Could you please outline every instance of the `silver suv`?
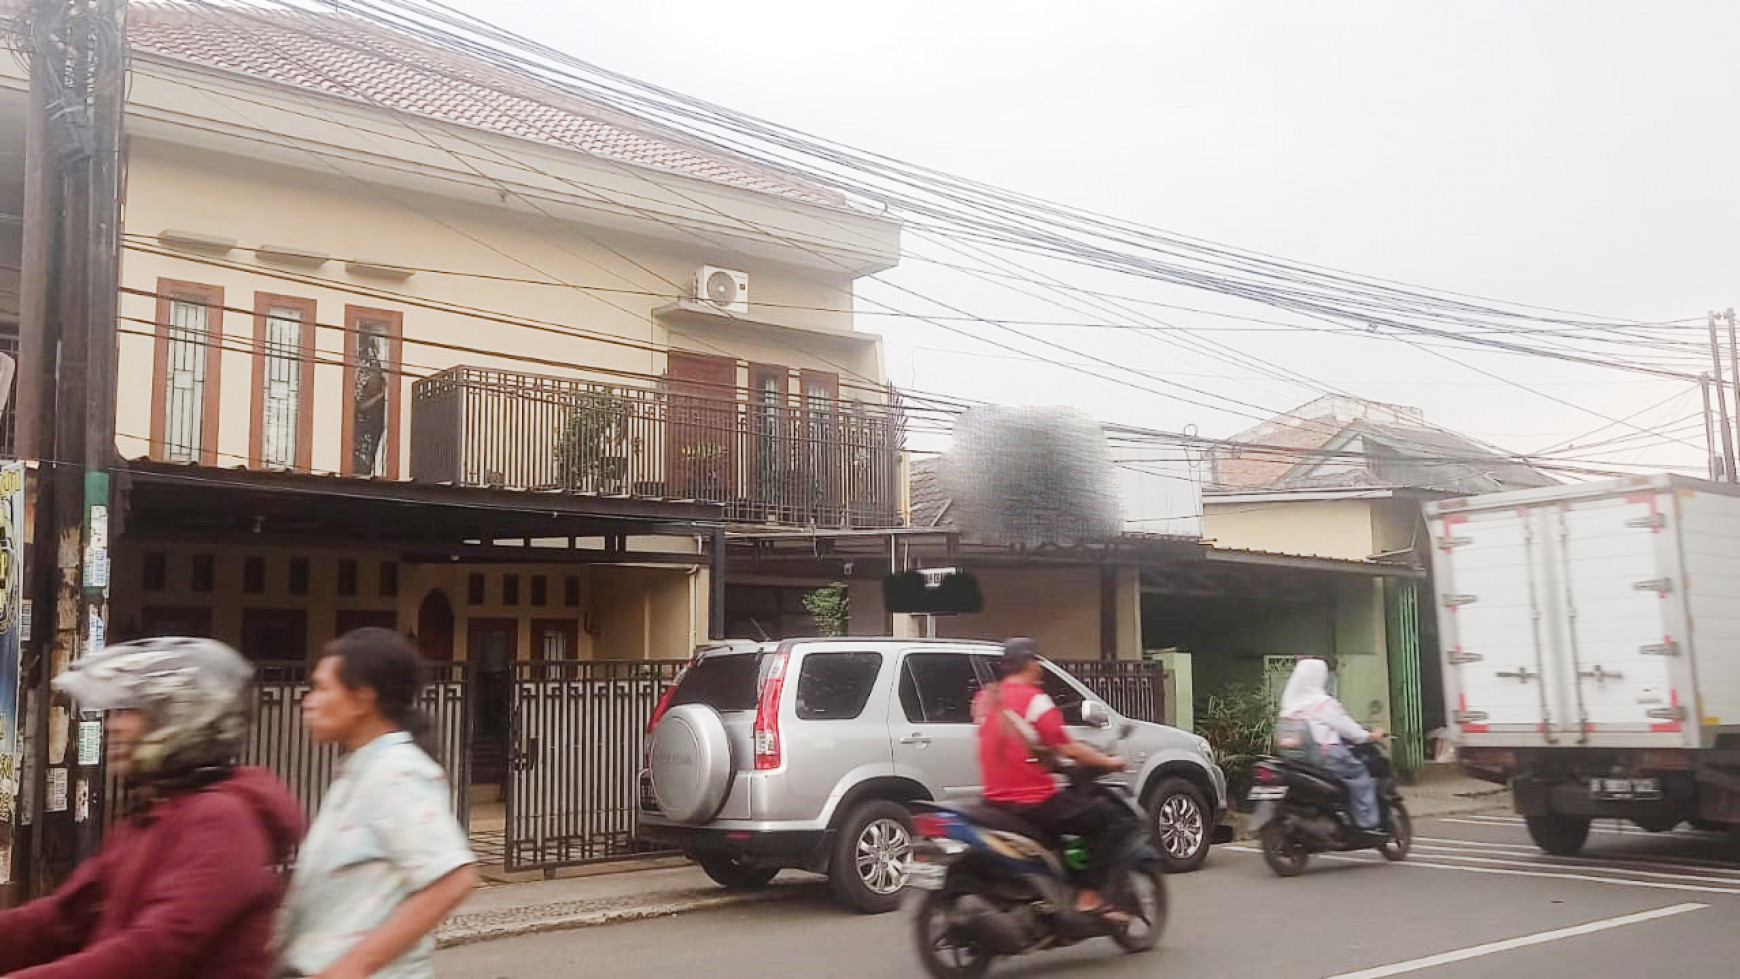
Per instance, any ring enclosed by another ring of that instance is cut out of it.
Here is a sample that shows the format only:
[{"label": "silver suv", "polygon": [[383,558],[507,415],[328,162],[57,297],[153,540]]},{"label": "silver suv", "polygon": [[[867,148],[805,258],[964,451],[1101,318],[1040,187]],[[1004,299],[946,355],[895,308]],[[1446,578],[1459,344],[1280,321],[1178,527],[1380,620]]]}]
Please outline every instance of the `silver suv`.
[{"label": "silver suv", "polygon": [[[697,860],[711,878],[727,888],[761,887],[786,867],[827,874],[838,897],[861,912],[884,912],[898,906],[913,835],[906,803],[916,800],[973,801],[981,795],[972,702],[978,690],[995,679],[1000,645],[965,641],[833,638],[704,646],[654,715],[640,791],[640,836],[645,841],[682,850]],[[1137,721],[1119,750],[1129,759],[1128,775],[1152,817],[1168,870],[1192,871],[1204,862],[1227,804],[1225,780],[1205,739],[1164,725]],[[1081,706],[1097,696],[1049,662],[1044,685],[1076,736],[1086,735]],[[1108,707],[1115,727],[1124,720]]]}]

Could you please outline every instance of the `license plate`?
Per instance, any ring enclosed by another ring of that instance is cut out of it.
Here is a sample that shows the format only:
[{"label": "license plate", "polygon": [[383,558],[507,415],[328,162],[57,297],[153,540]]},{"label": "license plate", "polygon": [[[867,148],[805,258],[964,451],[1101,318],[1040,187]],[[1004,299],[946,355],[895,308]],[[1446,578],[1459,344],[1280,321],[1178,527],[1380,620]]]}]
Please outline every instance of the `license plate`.
[{"label": "license plate", "polygon": [[1286,786],[1275,786],[1271,787],[1257,786],[1250,789],[1247,798],[1252,801],[1263,801],[1284,799],[1288,791]]},{"label": "license plate", "polygon": [[942,889],[948,873],[945,867],[935,864],[923,862],[909,862],[906,868],[908,886],[918,889],[934,891]]},{"label": "license plate", "polygon": [[1620,779],[1599,778],[1591,780],[1591,793],[1596,799],[1611,800],[1657,799],[1662,795],[1659,780],[1653,778],[1635,779]]}]

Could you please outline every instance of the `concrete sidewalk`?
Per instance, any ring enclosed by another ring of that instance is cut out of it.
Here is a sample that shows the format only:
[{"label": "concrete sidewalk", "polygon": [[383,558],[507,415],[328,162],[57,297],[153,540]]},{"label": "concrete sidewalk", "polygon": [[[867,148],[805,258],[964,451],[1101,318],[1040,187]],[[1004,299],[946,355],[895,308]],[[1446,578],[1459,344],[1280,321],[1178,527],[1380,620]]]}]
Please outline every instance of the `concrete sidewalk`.
[{"label": "concrete sidewalk", "polygon": [[711,881],[699,868],[680,860],[646,861],[605,873],[529,883],[499,884],[481,887],[437,932],[438,946],[444,947],[557,930],[580,928],[664,916],[733,904],[803,898],[824,899],[827,893],[827,883],[818,876],[794,873],[785,875],[761,891],[729,892]]},{"label": "concrete sidewalk", "polygon": [[[660,859],[611,866],[590,875],[526,883],[500,883],[480,888],[436,933],[440,946],[446,947],[543,932],[586,927],[665,916],[741,903],[803,899],[827,901],[829,888],[821,877],[796,872],[784,874],[766,889],[744,892],[727,891],[714,884],[699,868],[679,859]],[[1423,774],[1417,784],[1404,788],[1411,814],[1417,819],[1509,807],[1508,791],[1502,787],[1464,777],[1454,770],[1433,770]],[[1202,873],[1214,873],[1212,862]]]}]

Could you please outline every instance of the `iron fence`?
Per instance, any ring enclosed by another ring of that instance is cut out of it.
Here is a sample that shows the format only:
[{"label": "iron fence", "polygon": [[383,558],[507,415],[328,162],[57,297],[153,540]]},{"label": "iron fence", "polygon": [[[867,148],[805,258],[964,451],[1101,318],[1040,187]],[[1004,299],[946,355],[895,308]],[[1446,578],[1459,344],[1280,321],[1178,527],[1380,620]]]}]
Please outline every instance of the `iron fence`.
[{"label": "iron fence", "polygon": [[645,854],[652,851],[634,839],[639,808],[638,786],[645,732],[661,694],[687,664],[686,660],[648,661],[539,661],[514,663],[510,773],[508,778],[504,868],[508,871],[543,870]]},{"label": "iron fence", "polygon": [[[312,666],[299,662],[256,662],[256,677],[249,694],[252,723],[238,761],[270,770],[283,782],[312,820],[337,773],[341,753],[336,745],[317,745],[308,735],[301,713],[302,700],[311,687]],[[463,826],[469,823],[469,749],[471,721],[468,666],[462,663],[432,664],[419,704],[432,724],[432,736],[452,787],[454,811]],[[114,779],[109,780],[106,818],[111,822],[123,815],[123,787]]]},{"label": "iron fence", "polygon": [[1152,661],[1105,660],[1060,660],[1056,663],[1074,676],[1121,715],[1131,719],[1169,724],[1171,720],[1167,715],[1164,682],[1164,664]]},{"label": "iron fence", "polygon": [[659,499],[698,500],[723,504],[731,520],[831,527],[881,528],[899,525],[898,458],[902,435],[901,413],[894,407],[847,400],[757,392],[754,402],[460,365],[416,382],[412,402],[412,478],[466,485]]}]

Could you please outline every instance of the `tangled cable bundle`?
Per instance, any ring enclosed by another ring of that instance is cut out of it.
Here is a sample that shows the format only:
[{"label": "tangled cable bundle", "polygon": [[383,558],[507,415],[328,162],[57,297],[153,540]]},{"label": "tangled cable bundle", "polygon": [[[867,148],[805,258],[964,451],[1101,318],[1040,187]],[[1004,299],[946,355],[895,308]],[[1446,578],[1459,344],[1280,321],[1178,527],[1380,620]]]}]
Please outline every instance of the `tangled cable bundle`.
[{"label": "tangled cable bundle", "polygon": [[970,536],[996,542],[1034,546],[1103,541],[1117,535],[1122,527],[1117,482],[1102,426],[1076,409],[990,406],[963,411],[954,425],[952,446],[939,468],[943,487],[952,502],[951,513],[960,528]]}]

